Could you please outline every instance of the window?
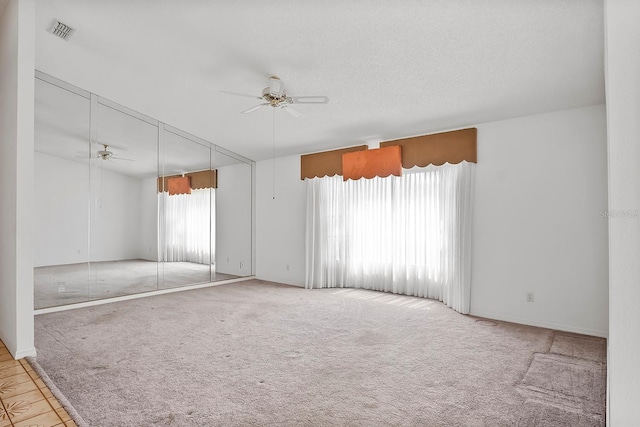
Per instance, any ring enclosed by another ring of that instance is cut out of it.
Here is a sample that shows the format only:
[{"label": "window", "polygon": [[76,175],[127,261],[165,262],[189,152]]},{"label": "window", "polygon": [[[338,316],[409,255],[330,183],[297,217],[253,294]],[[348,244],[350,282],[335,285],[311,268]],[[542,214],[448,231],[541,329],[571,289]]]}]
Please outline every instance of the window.
[{"label": "window", "polygon": [[307,179],[307,265],[306,286],[310,288],[333,287],[355,287],[437,299],[443,301],[461,312],[468,312],[470,256],[471,190],[475,164],[464,162],[456,165],[431,166],[424,168],[415,168],[404,176],[343,181],[341,176]]}]

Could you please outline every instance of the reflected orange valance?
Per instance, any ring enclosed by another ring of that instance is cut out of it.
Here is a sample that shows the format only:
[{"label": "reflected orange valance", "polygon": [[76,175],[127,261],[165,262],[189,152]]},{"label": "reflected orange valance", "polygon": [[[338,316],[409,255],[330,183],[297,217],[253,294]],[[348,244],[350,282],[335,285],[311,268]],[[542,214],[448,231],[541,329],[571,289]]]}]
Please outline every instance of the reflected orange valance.
[{"label": "reflected orange valance", "polygon": [[189,176],[179,177],[172,177],[167,179],[168,185],[168,189],[169,195],[186,194],[191,194],[191,181]]},{"label": "reflected orange valance", "polygon": [[301,179],[329,176],[341,175],[343,167],[342,160],[343,154],[356,151],[362,151],[368,149],[367,145],[362,145],[348,148],[303,155],[301,157]]},{"label": "reflected orange valance", "polygon": [[398,145],[369,150],[352,152],[343,154],[342,159],[343,170],[342,173],[344,182],[350,179],[357,180],[361,178],[371,179],[377,176],[382,177],[386,177],[392,175],[401,176],[402,172],[401,155],[401,147]]},{"label": "reflected orange valance", "polygon": [[398,145],[402,146],[402,165],[406,170],[416,166],[424,167],[430,164],[437,165],[441,165],[445,163],[455,164],[465,161],[477,163],[477,128],[469,128],[454,131],[421,136],[390,141],[381,142],[379,146],[384,147]]},{"label": "reflected orange valance", "polygon": [[192,189],[217,188],[217,170],[205,170],[203,171],[191,172],[179,175],[166,176],[158,178],[158,192],[169,191],[171,194],[179,194],[170,192],[170,183],[175,178],[189,178],[189,188]]}]

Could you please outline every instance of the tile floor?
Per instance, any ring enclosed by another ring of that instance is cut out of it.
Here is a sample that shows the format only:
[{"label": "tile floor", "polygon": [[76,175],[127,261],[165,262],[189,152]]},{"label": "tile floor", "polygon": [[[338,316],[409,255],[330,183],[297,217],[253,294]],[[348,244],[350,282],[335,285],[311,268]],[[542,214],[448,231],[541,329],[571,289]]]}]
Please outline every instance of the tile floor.
[{"label": "tile floor", "polygon": [[0,340],[0,427],[12,426],[17,427],[53,427],[76,426],[76,424],[62,407],[45,384],[33,370],[25,359],[15,361],[2,342]]}]

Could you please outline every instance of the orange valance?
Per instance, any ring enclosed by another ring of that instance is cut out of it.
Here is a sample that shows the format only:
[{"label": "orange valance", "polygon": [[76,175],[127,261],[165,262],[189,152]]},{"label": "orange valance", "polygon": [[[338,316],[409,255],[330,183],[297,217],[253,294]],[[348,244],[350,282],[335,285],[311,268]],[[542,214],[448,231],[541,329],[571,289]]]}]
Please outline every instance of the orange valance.
[{"label": "orange valance", "polygon": [[401,153],[401,147],[398,145],[369,150],[352,152],[343,154],[342,159],[343,169],[342,173],[344,182],[350,179],[357,180],[361,178],[365,178],[370,179],[376,176],[385,177],[392,175],[401,176],[402,172]]},{"label": "orange valance", "polygon": [[[169,191],[171,195],[170,186],[171,181],[177,178],[189,178],[189,188],[192,189],[217,188],[217,170],[205,170],[203,171],[189,172],[184,174],[160,177],[158,179],[158,192]],[[173,194],[179,194],[178,192]]]},{"label": "orange valance", "polygon": [[430,164],[437,165],[441,165],[445,163],[455,164],[465,161],[477,163],[477,128],[468,128],[460,130],[389,141],[382,142],[379,146],[384,147],[398,145],[402,146],[402,165],[406,170],[416,166],[424,167]]},{"label": "orange valance", "polygon": [[186,194],[191,194],[191,181],[189,176],[179,177],[172,177],[167,179],[168,183],[168,189],[169,195]]},{"label": "orange valance", "polygon": [[[424,167],[432,164],[438,166],[445,163],[456,164],[464,161],[477,163],[477,128],[468,128],[459,130],[388,141],[379,143],[381,148],[396,146],[401,147],[401,167],[407,169],[417,166]],[[365,145],[311,154],[301,156],[301,179],[327,176],[342,175],[345,180],[350,178],[343,175],[343,155],[355,152],[360,154],[353,157],[354,161],[362,162],[370,155],[371,159],[384,154],[375,154],[379,149],[369,150]],[[377,158],[374,163],[379,172],[373,172],[374,166],[366,166],[367,169],[360,172],[354,172],[354,176],[360,174],[365,177],[396,175],[394,168],[391,172],[386,169],[390,165],[380,166],[381,159]],[[348,166],[351,174],[356,164],[352,164]],[[372,155],[366,154],[373,151]],[[363,162],[358,168],[363,167]],[[383,150],[378,153],[385,153]]]},{"label": "orange valance", "polygon": [[342,162],[342,158],[343,154],[356,151],[362,151],[368,149],[367,145],[363,145],[341,149],[304,155],[301,156],[301,179],[328,176],[341,175],[343,167]]}]

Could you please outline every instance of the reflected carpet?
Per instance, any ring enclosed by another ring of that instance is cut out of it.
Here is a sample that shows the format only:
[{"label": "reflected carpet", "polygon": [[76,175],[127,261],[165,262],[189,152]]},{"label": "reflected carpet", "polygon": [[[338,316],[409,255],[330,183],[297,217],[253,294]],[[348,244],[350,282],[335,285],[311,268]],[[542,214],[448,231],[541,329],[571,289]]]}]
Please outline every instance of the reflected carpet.
[{"label": "reflected carpet", "polygon": [[160,262],[138,259],[126,260],[95,262],[83,263],[38,267],[34,268],[34,308],[39,309],[135,294],[201,283],[206,283],[236,278],[240,276],[217,272],[210,272],[210,265],[187,262]]}]

